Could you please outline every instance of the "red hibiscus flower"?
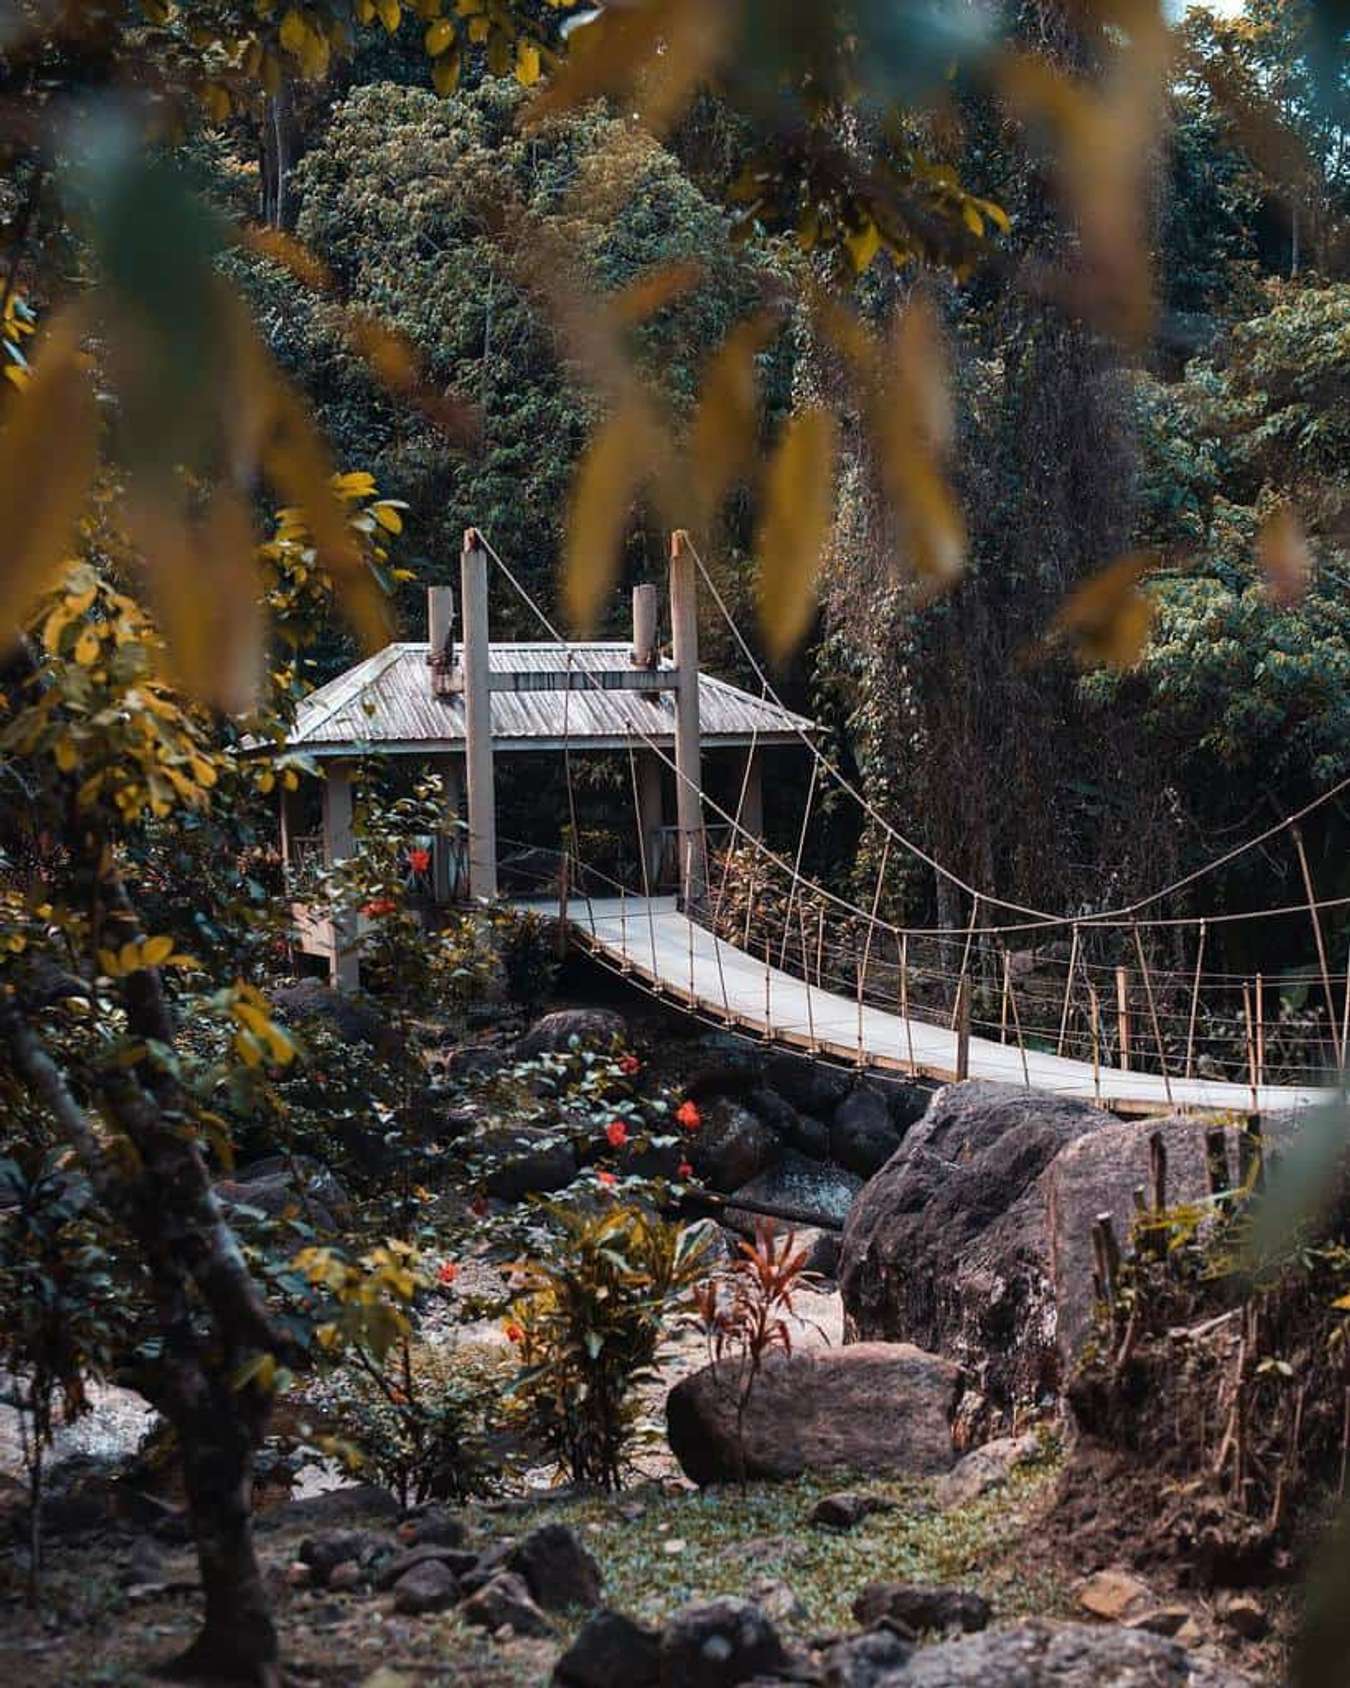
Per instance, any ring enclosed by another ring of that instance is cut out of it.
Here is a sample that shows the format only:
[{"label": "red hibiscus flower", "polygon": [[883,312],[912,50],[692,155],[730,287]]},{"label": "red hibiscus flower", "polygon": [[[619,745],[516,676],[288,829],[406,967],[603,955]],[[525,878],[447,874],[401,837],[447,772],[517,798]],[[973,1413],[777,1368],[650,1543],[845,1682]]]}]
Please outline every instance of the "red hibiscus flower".
[{"label": "red hibiscus flower", "polygon": [[424,848],[411,848],[408,853],[408,861],[410,870],[416,874],[423,874],[429,870],[431,859],[431,852]]},{"label": "red hibiscus flower", "polygon": [[641,1062],[637,1056],[630,1053],[622,1056],[618,1063],[619,1071],[626,1076],[631,1077],[636,1075],[641,1069]]},{"label": "red hibiscus flower", "polygon": [[694,1173],[694,1169],[691,1163],[683,1161],[677,1166],[677,1175],[682,1179],[688,1179],[692,1177]]},{"label": "red hibiscus flower", "polygon": [[447,1286],[453,1284],[457,1278],[459,1269],[457,1264],[447,1261],[440,1265],[437,1276],[440,1283]]},{"label": "red hibiscus flower", "polygon": [[696,1104],[690,1100],[685,1100],[676,1111],[675,1116],[677,1123],[687,1130],[692,1132],[698,1130],[702,1122],[700,1112]]},{"label": "red hibiscus flower", "polygon": [[608,1142],[612,1147],[617,1148],[623,1147],[628,1142],[628,1130],[625,1122],[619,1119],[614,1119],[606,1128],[605,1135]]},{"label": "red hibiscus flower", "polygon": [[518,1323],[510,1322],[505,1325],[505,1334],[509,1342],[517,1344],[524,1340],[524,1331]]},{"label": "red hibiscus flower", "polygon": [[389,915],[396,911],[397,905],[393,899],[387,898],[380,898],[369,901],[361,906],[360,913],[367,918],[377,918]]},{"label": "red hibiscus flower", "polygon": [[616,1175],[611,1171],[599,1169],[596,1176],[599,1182],[604,1188],[610,1188],[616,1185],[617,1181]]}]

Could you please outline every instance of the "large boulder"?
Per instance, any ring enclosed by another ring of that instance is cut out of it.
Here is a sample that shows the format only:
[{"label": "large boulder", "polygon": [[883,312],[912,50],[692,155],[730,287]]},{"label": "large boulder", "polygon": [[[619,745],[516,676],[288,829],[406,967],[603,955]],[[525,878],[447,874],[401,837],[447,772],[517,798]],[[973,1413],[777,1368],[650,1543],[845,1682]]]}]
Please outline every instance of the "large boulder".
[{"label": "large boulder", "polygon": [[398,1036],[379,1009],[367,997],[341,992],[315,978],[303,978],[293,984],[276,987],[270,993],[271,1004],[279,1019],[289,1025],[301,1026],[306,1022],[314,1022],[329,1028],[343,1041],[350,1044],[363,1043],[387,1055],[398,1042]]},{"label": "large boulder", "polygon": [[745,1107],[723,1098],[709,1106],[703,1111],[702,1124],[690,1144],[689,1157],[697,1173],[711,1189],[726,1195],[744,1186],[781,1156],[783,1147],[776,1133]]},{"label": "large boulder", "polygon": [[878,1688],[988,1688],[992,1683],[1014,1688],[1242,1688],[1249,1679],[1189,1652],[1178,1643],[1143,1631],[1033,1619],[917,1649],[900,1672],[882,1678]]},{"label": "large boulder", "polygon": [[829,1155],[829,1130],[821,1121],[800,1112],[775,1091],[766,1087],[756,1087],[744,1096],[745,1105],[766,1125],[775,1132],[788,1148],[811,1158],[823,1160]]},{"label": "large boulder", "polygon": [[[738,1198],[818,1216],[821,1220],[843,1222],[863,1185],[861,1178],[838,1167],[820,1163],[789,1150],[781,1159],[732,1193],[730,1203]],[[724,1224],[746,1236],[753,1235],[758,1216],[750,1210],[729,1205],[721,1217]],[[793,1223],[799,1231],[813,1221],[804,1219]]]},{"label": "large boulder", "polygon": [[[1128,1248],[1135,1215],[1134,1190],[1150,1187],[1151,1139],[1156,1134],[1162,1137],[1166,1158],[1166,1199],[1168,1206],[1204,1201],[1210,1190],[1206,1146],[1207,1122],[1180,1116],[1135,1121],[1111,1123],[1067,1145],[1048,1167],[1043,1180],[1047,1204],[1049,1249],[1056,1310],[1056,1333],[1061,1358],[1066,1372],[1092,1327],[1093,1304],[1091,1227],[1099,1215],[1110,1213],[1122,1248]],[[1262,1120],[1265,1140],[1277,1147],[1287,1144],[1293,1130],[1293,1115],[1283,1114]],[[1239,1127],[1224,1129],[1230,1184],[1239,1180]]]},{"label": "large boulder", "polygon": [[944,1086],[886,1166],[871,1179],[853,1205],[844,1232],[839,1278],[849,1329],[860,1338],[911,1342],[959,1361],[977,1386],[982,1427],[993,1428],[1018,1404],[1058,1395],[1060,1380],[1045,1194],[1039,1176],[1063,1146],[1110,1123],[1110,1116],[1087,1104],[983,1080]]},{"label": "large boulder", "polygon": [[956,1364],[907,1344],[863,1343],[846,1347],[771,1354],[750,1391],[739,1436],[737,1424],[741,1374],[735,1360],[707,1367],[677,1382],[667,1398],[668,1441],[687,1476],[699,1484],[746,1479],[788,1480],[806,1471],[840,1469],[864,1473],[937,1475],[951,1468],[955,1458],[951,1427],[962,1378]]},{"label": "large boulder", "polygon": [[601,1573],[596,1561],[569,1526],[554,1522],[539,1527],[513,1545],[505,1561],[507,1569],[524,1577],[532,1596],[540,1606],[548,1610],[560,1611],[572,1607],[591,1609],[598,1605],[601,1591]]},{"label": "large boulder", "polygon": [[567,1053],[575,1042],[578,1046],[604,1049],[628,1043],[628,1028],[623,1016],[614,1010],[602,1008],[570,1008],[555,1011],[545,1015],[530,1026],[517,1045],[515,1053],[519,1059],[531,1059],[546,1053]]},{"label": "large boulder", "polygon": [[215,1193],[226,1209],[250,1208],[276,1219],[292,1208],[322,1229],[333,1230],[352,1216],[349,1195],[339,1178],[320,1162],[306,1155],[287,1156],[277,1155],[264,1158],[236,1171],[233,1178],[216,1181]]},{"label": "large boulder", "polygon": [[888,1097],[881,1089],[864,1081],[850,1092],[837,1107],[829,1131],[830,1154],[835,1161],[863,1178],[870,1178],[884,1166],[901,1145],[902,1135],[894,1122]]},{"label": "large boulder", "polygon": [[846,1068],[806,1056],[783,1052],[772,1056],[764,1067],[763,1082],[800,1112],[827,1120],[851,1089],[854,1075]]},{"label": "large boulder", "polygon": [[490,1197],[509,1202],[519,1201],[530,1195],[551,1193],[566,1187],[577,1176],[577,1159],[572,1145],[556,1133],[533,1126],[493,1130],[475,1141],[473,1148],[487,1160],[485,1188]]}]

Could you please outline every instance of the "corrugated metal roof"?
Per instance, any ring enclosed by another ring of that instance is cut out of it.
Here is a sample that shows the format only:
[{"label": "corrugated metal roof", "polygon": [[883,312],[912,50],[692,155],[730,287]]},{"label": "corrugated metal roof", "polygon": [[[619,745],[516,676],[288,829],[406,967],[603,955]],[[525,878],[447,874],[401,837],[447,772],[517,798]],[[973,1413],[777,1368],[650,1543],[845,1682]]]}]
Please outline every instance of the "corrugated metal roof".
[{"label": "corrugated metal roof", "polygon": [[[393,643],[318,689],[301,705],[288,745],[322,755],[372,750],[393,753],[458,748],[464,741],[464,708],[462,695],[437,696],[433,690],[425,643]],[[565,742],[581,748],[623,748],[646,737],[666,747],[674,742],[674,693],[583,688],[569,691],[493,691],[491,697],[494,748],[500,751],[558,748]],[[818,731],[813,722],[705,673],[699,683],[701,741],[706,747],[799,742],[799,733]],[[627,642],[555,643],[492,643],[489,667],[497,673],[550,672],[570,668],[596,672],[629,666]]]}]

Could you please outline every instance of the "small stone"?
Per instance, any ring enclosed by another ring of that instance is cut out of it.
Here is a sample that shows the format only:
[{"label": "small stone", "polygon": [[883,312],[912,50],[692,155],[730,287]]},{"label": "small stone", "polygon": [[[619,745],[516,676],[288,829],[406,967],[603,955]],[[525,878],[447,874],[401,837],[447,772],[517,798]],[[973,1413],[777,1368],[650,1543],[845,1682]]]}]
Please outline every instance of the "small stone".
[{"label": "small stone", "polygon": [[1127,1621],[1126,1627],[1166,1637],[1176,1637],[1192,1618],[1190,1610],[1186,1606],[1174,1605],[1152,1608],[1142,1612]]},{"label": "small stone", "polygon": [[287,1585],[293,1588],[307,1588],[313,1580],[312,1570],[310,1566],[299,1561],[294,1561],[286,1567],[285,1578]]},{"label": "small stone", "polygon": [[1217,1608],[1217,1615],[1225,1626],[1244,1639],[1255,1641],[1263,1638],[1269,1631],[1269,1617],[1259,1601],[1248,1595],[1234,1594],[1222,1599]]},{"label": "small stone", "polygon": [[460,1593],[458,1580],[445,1565],[436,1560],[425,1560],[406,1571],[394,1587],[394,1610],[407,1615],[419,1615],[444,1610],[455,1603]]},{"label": "small stone", "polygon": [[809,1516],[809,1522],[818,1526],[839,1530],[851,1530],[871,1514],[895,1510],[895,1503],[884,1497],[849,1491],[824,1496],[815,1504]]},{"label": "small stone", "polygon": [[908,1632],[918,1634],[927,1631],[946,1632],[957,1629],[969,1633],[984,1630],[992,1613],[988,1601],[975,1592],[952,1586],[883,1581],[867,1585],[853,1603],[853,1615],[860,1624],[871,1627],[883,1621],[897,1622]]},{"label": "small stone", "polygon": [[941,1508],[945,1510],[970,1503],[1005,1483],[1011,1471],[1018,1465],[1036,1457],[1041,1446],[1033,1434],[999,1438],[973,1450],[962,1458],[950,1472],[939,1478],[934,1492]]},{"label": "small stone", "polygon": [[350,1591],[359,1587],[364,1580],[364,1574],[360,1565],[355,1560],[346,1560],[335,1566],[329,1574],[327,1581],[328,1589],[336,1591]]},{"label": "small stone", "polygon": [[555,1611],[573,1607],[593,1608],[599,1604],[601,1592],[601,1576],[598,1564],[574,1532],[566,1525],[555,1523],[541,1526],[520,1540],[506,1558],[507,1568],[523,1577],[533,1598],[544,1608]]},{"label": "small stone", "polygon": [[1122,1622],[1153,1605],[1154,1598],[1149,1588],[1140,1579],[1120,1569],[1108,1568],[1088,1577],[1077,1589],[1077,1602],[1084,1611],[1104,1621]]},{"label": "small stone", "polygon": [[375,1579],[376,1590],[386,1590],[395,1586],[407,1572],[424,1563],[441,1563],[458,1579],[477,1565],[477,1556],[472,1551],[428,1543],[408,1549],[382,1565]]},{"label": "small stone", "polygon": [[460,1612],[466,1622],[496,1632],[506,1624],[518,1635],[550,1637],[555,1633],[552,1624],[531,1597],[529,1588],[523,1577],[511,1571],[503,1571],[494,1576],[464,1602]]},{"label": "small stone", "polygon": [[683,1538],[675,1538],[665,1541],[662,1545],[662,1551],[669,1555],[677,1555],[682,1553],[686,1550],[687,1544]]},{"label": "small stone", "polygon": [[828,1647],[823,1658],[823,1676],[825,1688],[879,1688],[907,1664],[913,1650],[912,1645],[888,1628],[882,1627],[857,1636],[838,1641]]},{"label": "small stone", "polygon": [[461,1516],[443,1507],[431,1506],[412,1514],[400,1524],[398,1534],[409,1546],[434,1545],[462,1549],[467,1538],[466,1528]]},{"label": "small stone", "polygon": [[555,1665],[553,1682],[563,1688],[658,1688],[660,1635],[615,1611],[603,1609],[594,1612],[581,1626],[573,1642]]},{"label": "small stone", "polygon": [[752,1584],[747,1591],[748,1596],[770,1620],[776,1623],[793,1624],[805,1618],[807,1610],[792,1587],[783,1579],[765,1578]]},{"label": "small stone", "polygon": [[660,1680],[663,1688],[730,1688],[760,1675],[772,1678],[789,1664],[786,1653],[772,1623],[752,1602],[733,1598],[724,1598],[685,1607],[671,1619],[662,1637],[660,1647]]},{"label": "small stone", "polygon": [[300,1543],[298,1558],[312,1569],[314,1582],[325,1585],[334,1568],[347,1561],[353,1561],[364,1567],[389,1549],[391,1543],[387,1537],[363,1531],[334,1531],[306,1538]]}]

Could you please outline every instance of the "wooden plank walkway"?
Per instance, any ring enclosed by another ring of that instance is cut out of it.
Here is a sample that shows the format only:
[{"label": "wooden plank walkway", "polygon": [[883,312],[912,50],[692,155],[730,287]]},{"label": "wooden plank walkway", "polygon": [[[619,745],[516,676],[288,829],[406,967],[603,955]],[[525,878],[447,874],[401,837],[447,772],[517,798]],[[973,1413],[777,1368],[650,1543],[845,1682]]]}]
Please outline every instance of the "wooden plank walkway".
[{"label": "wooden plank walkway", "polygon": [[[858,1064],[874,1070],[948,1080],[956,1077],[956,1034],[952,1030],[896,1014],[810,985],[721,940],[679,912],[674,898],[574,898],[568,909],[571,930],[611,966],[636,977],[668,999],[760,1039]],[[1245,1114],[1253,1109],[1253,1093],[1249,1084],[1172,1077],[1169,1090],[1161,1075],[1101,1067],[1028,1048],[1024,1061],[1018,1046],[971,1035],[968,1075],[1094,1101],[1120,1112],[1162,1113],[1174,1108]],[[1261,1086],[1255,1101],[1261,1111],[1300,1109],[1331,1100],[1333,1091],[1312,1087]],[[519,905],[539,911],[558,905],[530,900]]]}]

